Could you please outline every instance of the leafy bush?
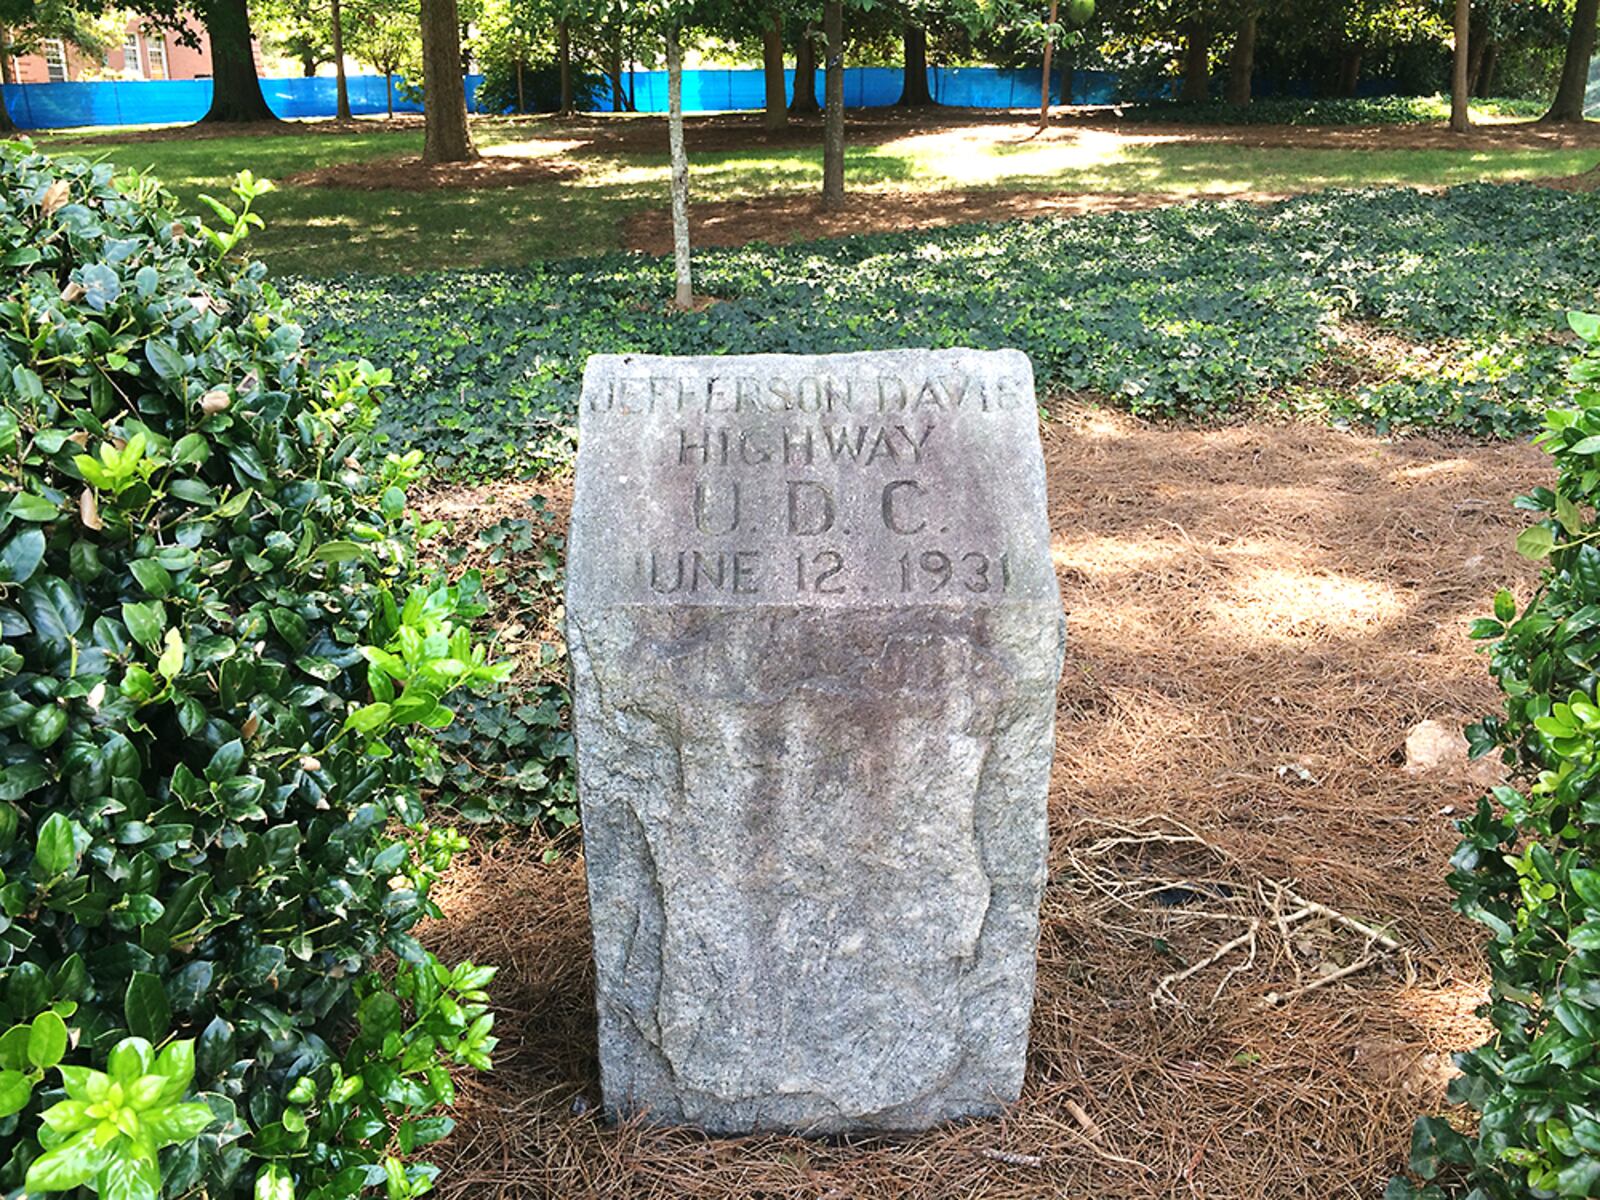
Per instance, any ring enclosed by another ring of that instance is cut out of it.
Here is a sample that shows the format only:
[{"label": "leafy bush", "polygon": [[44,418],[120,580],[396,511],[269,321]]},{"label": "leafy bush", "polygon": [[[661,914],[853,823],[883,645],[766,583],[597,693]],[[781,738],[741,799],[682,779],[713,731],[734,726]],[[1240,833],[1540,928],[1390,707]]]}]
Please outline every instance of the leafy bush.
[{"label": "leafy bush", "polygon": [[[966,226],[796,245],[706,251],[698,256],[700,288],[723,299],[702,313],[669,313],[670,263],[636,255],[613,255],[512,271],[296,280],[288,288],[316,344],[333,356],[386,356],[396,376],[383,427],[399,445],[423,449],[436,470],[479,478],[508,469],[539,470],[568,455],[582,365],[590,353],[818,352],[917,346],[1017,347],[1030,354],[1042,388],[1095,391],[1141,414],[1202,419],[1224,417],[1303,386],[1328,352],[1328,329],[1350,317],[1467,361],[1512,341],[1549,341],[1564,328],[1553,295],[1600,297],[1600,197],[1527,186],[1474,185],[1435,195],[1397,189],[1313,194],[1274,205],[1214,204],[1049,221]],[[1518,430],[1559,389],[1568,353],[1529,354],[1525,373],[1484,363],[1483,382],[1438,378],[1428,369],[1387,381],[1369,411],[1347,407],[1344,417],[1403,425],[1439,423],[1485,433]],[[1526,408],[1501,420],[1489,407]]]},{"label": "leafy bush", "polygon": [[[463,625],[482,608],[477,576],[421,587],[405,491],[421,455],[380,457],[371,445],[377,393],[389,376],[363,362],[317,370],[259,266],[238,264],[229,253],[253,225],[254,181],[241,176],[236,209],[212,200],[217,226],[174,214],[169,198],[147,180],[113,182],[109,166],[43,157],[25,143],[0,143],[0,448],[5,494],[0,530],[0,1026],[68,1013],[75,1035],[65,1073],[69,1103],[98,1086],[88,1068],[126,1074],[126,1038],[195,1040],[194,1079],[212,1119],[161,1155],[164,1193],[243,1194],[254,1184],[252,1162],[268,1162],[264,1195],[349,1196],[376,1185],[405,1196],[427,1185],[427,1168],[394,1157],[447,1129],[448,1064],[488,1065],[487,1015],[432,1032],[443,994],[458,1018],[480,1003],[486,971],[439,966],[409,932],[433,908],[427,890],[462,839],[426,825],[418,790],[452,687],[503,680]],[[9,1153],[0,1185],[10,1191],[65,1144],[56,1093],[33,1090],[0,1126]],[[428,1039],[361,1035],[342,1057],[337,1050],[359,995],[362,1013],[411,1005]],[[155,1200],[147,1167],[120,1176],[113,1200]],[[0,1039],[0,1068],[15,1072],[31,1050],[11,1033]],[[392,985],[370,971],[385,951],[404,963]],[[344,1092],[312,1122],[297,1104]]]},{"label": "leafy bush", "polygon": [[[501,61],[485,61],[483,65],[484,77],[474,98],[480,110],[492,113],[528,113],[557,112],[560,107],[560,76],[558,66],[548,63],[523,66],[520,98],[515,64]],[[586,112],[608,107],[609,87],[604,76],[574,67],[571,79],[575,111]]]},{"label": "leafy bush", "polygon": [[[118,1043],[108,1054],[109,1073],[74,1067],[59,1068],[65,1097],[41,1113],[40,1136],[44,1151],[28,1168],[25,1185],[30,1192],[54,1192],[89,1187],[104,1200],[140,1195],[159,1196],[162,1178],[157,1155],[164,1148],[190,1141],[213,1123],[214,1113],[206,1103],[184,1100],[195,1071],[194,1041],[172,1041],[157,1054],[147,1040],[131,1036]],[[57,1042],[63,1053],[67,1044],[64,1025]]]},{"label": "leafy bush", "polygon": [[1512,785],[1497,787],[1459,827],[1464,837],[1451,863],[1457,910],[1489,929],[1491,1041],[1456,1058],[1463,1073],[1450,1084],[1449,1099],[1479,1113],[1476,1135],[1465,1137],[1439,1116],[1421,1119],[1414,1130],[1412,1166],[1424,1184],[1392,1183],[1389,1197],[1441,1197],[1471,1189],[1476,1200],[1537,1196],[1592,1196],[1600,1192],[1600,802],[1600,708],[1596,664],[1600,659],[1600,458],[1600,317],[1577,314],[1571,320],[1587,347],[1571,374],[1577,390],[1570,405],[1550,409],[1540,441],[1556,461],[1556,487],[1537,489],[1517,503],[1541,517],[1517,539],[1524,555],[1548,561],[1537,590],[1523,608],[1504,590],[1494,599],[1494,616],[1476,621],[1472,635],[1492,644],[1490,670],[1506,694],[1504,710],[1468,730],[1475,754],[1498,751],[1513,772]]},{"label": "leafy bush", "polygon": [[[1238,125],[1283,124],[1301,126],[1355,126],[1430,123],[1448,118],[1450,98],[1434,96],[1386,96],[1361,98],[1321,98],[1267,97],[1255,99],[1249,106],[1239,107],[1219,101],[1187,102],[1174,99],[1150,101],[1119,107],[1119,114],[1125,120],[1207,125]],[[1548,106],[1548,102],[1474,98],[1472,108],[1483,113],[1505,116],[1538,117]]]}]

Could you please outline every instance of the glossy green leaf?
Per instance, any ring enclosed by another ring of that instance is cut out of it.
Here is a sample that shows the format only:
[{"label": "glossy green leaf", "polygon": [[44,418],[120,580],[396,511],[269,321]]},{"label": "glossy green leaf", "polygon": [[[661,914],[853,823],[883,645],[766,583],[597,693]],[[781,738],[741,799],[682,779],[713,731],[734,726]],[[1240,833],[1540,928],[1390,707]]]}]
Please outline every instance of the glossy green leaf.
[{"label": "glossy green leaf", "polygon": [[29,1076],[18,1070],[0,1070],[0,1120],[23,1110],[31,1098],[33,1089],[33,1081]]},{"label": "glossy green leaf", "polygon": [[1548,557],[1554,548],[1554,536],[1547,526],[1541,525],[1534,525],[1523,531],[1516,540],[1516,548],[1518,553],[1527,559],[1539,560]]},{"label": "glossy green leaf", "polygon": [[131,976],[126,990],[124,1010],[128,1029],[136,1036],[155,1041],[165,1036],[170,1025],[171,1015],[165,991],[158,976],[145,972],[136,972]]},{"label": "glossy green leaf", "polygon": [[42,530],[31,526],[14,533],[0,548],[0,583],[22,584],[31,579],[43,561],[46,544],[45,536]]},{"label": "glossy green leaf", "polygon": [[43,1154],[33,1162],[26,1173],[25,1186],[30,1191],[43,1192],[66,1191],[82,1186],[95,1176],[108,1154],[95,1145],[95,1129],[89,1128],[71,1136],[68,1140]]},{"label": "glossy green leaf", "polygon": [[32,1066],[43,1069],[53,1067],[61,1061],[67,1049],[69,1038],[67,1027],[61,1017],[51,1011],[45,1011],[32,1020],[27,1053]]},{"label": "glossy green leaf", "polygon": [[77,840],[81,832],[80,827],[63,813],[55,812],[46,817],[39,829],[35,849],[35,863],[39,873],[48,878],[69,875],[75,872],[78,857]]},{"label": "glossy green leaf", "polygon": [[32,493],[22,492],[14,496],[7,510],[10,516],[19,520],[38,522],[46,522],[54,520],[62,514],[58,504],[44,497]]},{"label": "glossy green leaf", "polygon": [[174,381],[183,376],[187,369],[182,354],[171,344],[165,341],[153,339],[146,343],[145,352],[147,360],[158,376],[165,380]]},{"label": "glossy green leaf", "polygon": [[166,615],[164,606],[158,599],[144,602],[129,602],[121,605],[121,614],[123,622],[136,641],[147,648],[155,648],[160,642],[166,627]]},{"label": "glossy green leaf", "polygon": [[161,1175],[155,1154],[137,1140],[125,1140],[114,1144],[110,1153],[95,1182],[99,1200],[161,1200]]}]

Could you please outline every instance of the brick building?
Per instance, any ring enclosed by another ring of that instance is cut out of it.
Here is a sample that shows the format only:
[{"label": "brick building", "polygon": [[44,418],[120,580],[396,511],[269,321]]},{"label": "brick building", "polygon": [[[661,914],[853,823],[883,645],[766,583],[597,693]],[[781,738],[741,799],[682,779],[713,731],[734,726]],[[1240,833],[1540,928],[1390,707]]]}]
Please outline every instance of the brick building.
[{"label": "brick building", "polygon": [[[209,40],[203,28],[196,22],[188,26],[197,36],[198,48],[182,44],[177,33],[147,24],[141,17],[128,20],[122,45],[110,48],[102,58],[84,54],[80,48],[59,39],[48,41],[35,53],[12,56],[0,52],[0,65],[5,83],[38,83],[106,79],[138,80],[187,79],[208,79],[212,74]],[[259,43],[253,43],[257,69],[261,68]]]}]

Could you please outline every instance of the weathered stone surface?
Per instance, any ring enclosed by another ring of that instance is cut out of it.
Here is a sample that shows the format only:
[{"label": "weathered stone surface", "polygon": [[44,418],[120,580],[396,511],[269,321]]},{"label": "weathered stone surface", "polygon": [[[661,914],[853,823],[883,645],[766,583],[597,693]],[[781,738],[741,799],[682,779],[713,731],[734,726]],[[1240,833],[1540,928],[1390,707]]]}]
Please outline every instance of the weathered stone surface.
[{"label": "weathered stone surface", "polygon": [[586,856],[597,968],[602,1086],[609,1113],[726,1132],[903,1130],[998,1111],[1021,1090],[1046,852],[1046,799],[1061,651],[1061,609],[1050,554],[1031,367],[1018,352],[924,351],[813,357],[591,358],[585,374],[566,601]]}]

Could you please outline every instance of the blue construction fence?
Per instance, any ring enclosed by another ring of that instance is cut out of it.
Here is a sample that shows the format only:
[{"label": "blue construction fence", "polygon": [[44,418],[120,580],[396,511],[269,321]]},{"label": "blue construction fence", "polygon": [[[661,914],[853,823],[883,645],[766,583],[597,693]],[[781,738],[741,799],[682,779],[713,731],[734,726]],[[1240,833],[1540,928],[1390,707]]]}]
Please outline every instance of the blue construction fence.
[{"label": "blue construction fence", "polygon": [[[87,126],[189,123],[198,120],[209,109],[213,82],[206,80],[72,82],[4,85],[0,89],[14,124],[25,130]],[[331,77],[261,79],[263,93],[271,110],[281,118],[334,116],[336,109],[336,80]],[[349,76],[346,83],[353,115],[371,115],[387,113],[385,76]],[[421,113],[421,104],[402,95],[400,76],[392,77],[394,112]],[[469,109],[480,112],[475,98],[483,75],[468,75],[464,81]]]},{"label": "blue construction fence", "polygon": [[[211,80],[119,81],[3,85],[4,101],[14,122],[24,130],[85,126],[189,123],[200,118],[210,106]],[[1014,108],[1039,104],[1040,70],[985,67],[935,67],[928,70],[929,89],[936,103],[953,107]],[[683,105],[688,112],[755,110],[765,105],[764,75],[760,69],[710,69],[683,72]],[[327,117],[336,113],[335,81],[332,77],[262,79],[263,92],[271,110],[282,118]],[[1061,96],[1061,73],[1052,77],[1052,103],[1099,104],[1172,95],[1173,83],[1162,83],[1128,96],[1113,71],[1079,70],[1073,72],[1069,96]],[[904,73],[897,67],[856,67],[844,70],[845,105],[854,108],[893,105],[901,94]],[[626,73],[624,85],[636,111],[659,113],[667,110],[667,81],[665,71],[639,71]],[[350,76],[347,81],[352,114],[371,115],[387,112],[385,76]],[[1257,94],[1310,94],[1311,85],[1264,81]],[[393,79],[392,103],[395,112],[420,113],[421,104],[402,95],[399,76]],[[482,75],[467,75],[464,80],[469,110],[481,113],[477,95]],[[607,86],[599,90],[596,108],[608,111],[617,105]],[[1381,94],[1389,89],[1384,81],[1365,80],[1361,95]],[[793,96],[794,72],[786,72],[786,94]],[[820,104],[823,79],[820,71],[815,79]]]},{"label": "blue construction fence", "polygon": [[[200,118],[210,106],[211,80],[115,81],[2,85],[0,91],[14,123],[26,130],[92,126],[190,123]],[[1013,70],[985,67],[929,68],[929,89],[937,103],[961,107],[1012,108],[1038,104],[1039,70]],[[765,103],[764,75],[760,69],[686,70],[683,77],[684,110],[695,112],[760,109]],[[335,81],[332,77],[262,79],[263,96],[274,113],[283,118],[326,117],[336,112]],[[904,76],[899,68],[863,67],[845,69],[846,107],[892,106],[900,95]],[[624,83],[638,112],[665,112],[668,105],[665,71],[629,71]],[[348,76],[347,87],[353,115],[373,115],[388,112],[385,76]],[[1078,71],[1073,74],[1071,103],[1109,103],[1118,97],[1118,80],[1112,72]],[[404,96],[395,76],[392,94],[394,112],[420,113],[421,104]],[[465,81],[469,110],[481,111],[476,98],[482,75],[467,75]],[[615,104],[607,89],[602,89],[596,107],[609,111]],[[1061,103],[1059,72],[1052,85],[1053,102]],[[792,98],[795,73],[786,72],[786,90]],[[816,81],[820,103],[823,80],[819,71]]]},{"label": "blue construction fence", "polygon": [[[1008,108],[1036,106],[1040,100],[1040,69],[1007,69],[988,67],[929,68],[929,89],[936,103],[955,107]],[[683,82],[684,111],[694,112],[760,109],[765,103],[764,73],[755,69],[685,71]],[[865,67],[845,69],[844,96],[846,108],[892,106],[902,93],[903,75],[901,68]],[[1074,71],[1070,102],[1060,96],[1061,73],[1053,73],[1052,103],[1108,104],[1119,98],[1118,76],[1108,71]],[[665,112],[667,108],[667,80],[665,71],[639,71],[626,82],[638,112]],[[786,93],[793,98],[794,71],[787,71]],[[820,71],[815,79],[820,104],[823,80]],[[1150,98],[1164,93],[1162,89],[1151,90]]]}]

